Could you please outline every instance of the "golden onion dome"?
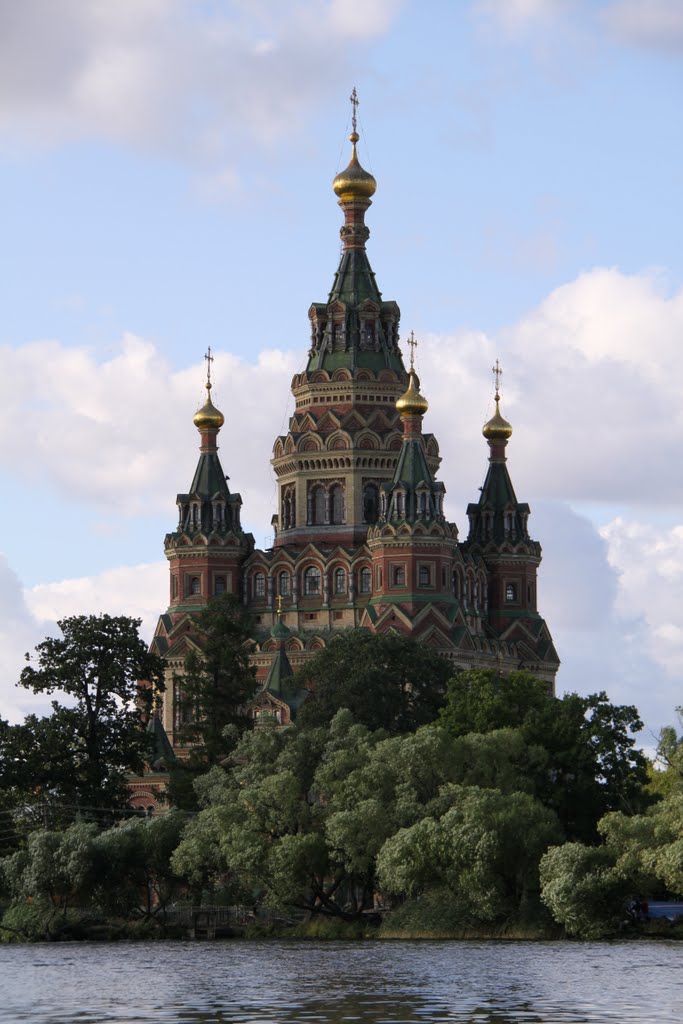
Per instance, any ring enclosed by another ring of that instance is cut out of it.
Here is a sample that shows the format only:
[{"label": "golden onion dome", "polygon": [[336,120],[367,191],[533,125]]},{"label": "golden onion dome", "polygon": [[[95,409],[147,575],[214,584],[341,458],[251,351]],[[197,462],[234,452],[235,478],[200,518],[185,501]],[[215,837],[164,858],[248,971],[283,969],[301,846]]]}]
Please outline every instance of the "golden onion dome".
[{"label": "golden onion dome", "polygon": [[356,144],[359,138],[358,133],[354,130],[349,137],[352,144],[352,155],[349,164],[344,170],[337,174],[333,181],[333,188],[336,194],[341,200],[370,199],[375,192],[377,187],[376,180],[373,175],[363,169],[358,160],[356,149]]},{"label": "golden onion dome", "polygon": [[207,383],[207,399],[205,403],[194,415],[193,421],[198,430],[214,429],[218,430],[222,427],[225,421],[223,414],[212,404],[210,391],[211,385]]},{"label": "golden onion dome", "polygon": [[428,401],[419,393],[420,382],[415,372],[411,367],[409,375],[409,385],[407,390],[396,402],[396,409],[403,415],[424,415],[428,409]]},{"label": "golden onion dome", "polygon": [[495,396],[496,410],[494,416],[488,421],[484,425],[482,429],[483,436],[488,440],[500,441],[509,439],[512,433],[512,425],[500,414],[499,405],[500,397],[497,392]]}]

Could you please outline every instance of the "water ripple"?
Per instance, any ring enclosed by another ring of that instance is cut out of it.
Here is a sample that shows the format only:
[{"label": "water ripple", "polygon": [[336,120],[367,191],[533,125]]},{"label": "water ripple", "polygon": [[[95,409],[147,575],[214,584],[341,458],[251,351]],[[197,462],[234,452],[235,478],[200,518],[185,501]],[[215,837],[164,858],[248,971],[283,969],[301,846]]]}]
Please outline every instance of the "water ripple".
[{"label": "water ripple", "polygon": [[87,945],[0,946],[0,1024],[393,1024],[637,1024],[661,1024],[683,1019],[683,980],[680,976],[681,945],[667,942],[584,943],[388,942],[378,943],[218,942],[210,943],[131,943]]}]

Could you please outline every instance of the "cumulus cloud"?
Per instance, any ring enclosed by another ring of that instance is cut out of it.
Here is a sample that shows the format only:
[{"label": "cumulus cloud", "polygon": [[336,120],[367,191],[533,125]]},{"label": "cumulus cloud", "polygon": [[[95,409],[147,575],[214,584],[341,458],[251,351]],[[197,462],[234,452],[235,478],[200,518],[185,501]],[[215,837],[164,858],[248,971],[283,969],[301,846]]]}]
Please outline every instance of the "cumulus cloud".
[{"label": "cumulus cloud", "polygon": [[617,38],[630,44],[656,50],[676,52],[683,50],[683,7],[679,0],[614,0],[601,13],[602,19],[608,30]]},{"label": "cumulus cloud", "polygon": [[349,69],[359,56],[359,45],[387,32],[403,0],[378,0],[369,6],[356,0],[302,0],[295,5],[269,1],[256,4],[235,0],[219,5],[187,4],[179,0],[89,0],[24,0],[20,3],[0,5],[0,138],[8,147],[23,142],[42,145],[80,137],[93,137],[161,151],[213,167],[222,165],[222,174],[232,177],[241,139],[267,144],[309,122],[311,108],[324,94],[348,87]]},{"label": "cumulus cloud", "polygon": [[609,560],[618,573],[619,586],[617,608],[623,617],[640,621],[642,638],[649,656],[664,669],[670,678],[679,680],[683,675],[683,558],[683,525],[663,528],[647,523],[617,517],[600,531],[608,544]]},{"label": "cumulus cloud", "polygon": [[37,695],[16,686],[26,657],[45,636],[59,636],[57,621],[73,615],[92,614],[128,615],[142,620],[141,637],[150,642],[159,614],[166,609],[168,593],[168,566],[163,562],[108,569],[92,577],[74,578],[24,589],[4,556],[0,554],[0,716],[16,722],[31,712],[42,714],[49,712],[50,696]]},{"label": "cumulus cloud", "polygon": [[[571,18],[575,28],[584,21],[584,29],[602,30],[615,40],[651,50],[678,52],[683,48],[683,7],[679,0],[613,0],[597,5],[584,0],[474,0],[473,11],[480,19],[501,29],[509,36],[518,38],[533,30],[555,27],[561,18],[565,31]],[[590,39],[586,31],[584,43]]]},{"label": "cumulus cloud", "polygon": [[644,500],[654,505],[679,507],[683,501],[683,478],[670,470],[677,462],[683,435],[683,385],[679,374],[672,373],[683,332],[683,289],[670,294],[661,274],[626,275],[615,269],[596,269],[555,290],[535,311],[494,338],[475,334],[447,337],[424,337],[421,355],[424,387],[430,400],[429,429],[451,442],[443,460],[453,459],[450,475],[460,479],[462,466],[470,477],[483,458],[476,448],[484,395],[483,378],[498,355],[503,363],[503,408],[515,428],[509,447],[510,462],[527,495],[573,502],[636,503]]},{"label": "cumulus cloud", "polygon": [[159,614],[166,609],[168,590],[168,569],[166,561],[109,569],[91,577],[75,578],[57,582],[37,585],[24,591],[25,604],[36,621],[51,623],[73,615],[90,614],[128,615],[142,620],[140,633],[147,641],[151,641]]},{"label": "cumulus cloud", "polygon": [[[190,420],[205,398],[203,365],[172,371],[153,343],[126,333],[109,359],[99,363],[87,348],[71,348],[55,341],[29,343],[19,348],[0,347],[0,463],[21,479],[34,480],[37,466],[41,476],[60,496],[132,517],[167,510],[174,491],[188,487],[196,460],[198,436]],[[296,366],[295,355],[266,350],[255,365],[223,352],[215,355],[213,400],[225,409],[227,425],[218,441],[224,448],[224,467],[253,506],[273,498],[268,459],[276,433],[285,422],[288,403],[287,385]],[[17,424],[30,424],[21,446],[16,445]],[[256,393],[272,415],[265,419],[253,398]]]}]

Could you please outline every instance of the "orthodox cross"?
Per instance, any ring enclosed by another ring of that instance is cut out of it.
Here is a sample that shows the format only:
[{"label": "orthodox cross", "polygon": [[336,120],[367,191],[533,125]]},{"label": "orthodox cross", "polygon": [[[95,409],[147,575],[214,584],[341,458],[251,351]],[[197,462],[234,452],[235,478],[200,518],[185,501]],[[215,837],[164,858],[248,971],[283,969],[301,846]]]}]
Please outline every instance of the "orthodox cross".
[{"label": "orthodox cross", "polygon": [[407,343],[411,350],[410,361],[410,370],[412,371],[414,368],[414,364],[415,348],[419,345],[414,335],[414,331],[411,330],[410,337]]},{"label": "orthodox cross", "polygon": [[207,352],[204,357],[207,363],[207,389],[211,390],[211,365],[215,358],[211,354],[211,347],[209,346]]},{"label": "orthodox cross", "polygon": [[500,366],[498,358],[496,361],[495,366],[491,369],[494,375],[495,381],[495,395],[496,401],[499,400],[500,385],[500,381],[503,372]]},{"label": "orthodox cross", "polygon": [[356,87],[354,86],[350,99],[353,108],[352,121],[352,125],[353,133],[357,133],[357,109],[359,102]]},{"label": "orthodox cross", "polygon": [[282,613],[282,594],[278,594],[277,603],[277,611],[278,621],[280,621]]}]

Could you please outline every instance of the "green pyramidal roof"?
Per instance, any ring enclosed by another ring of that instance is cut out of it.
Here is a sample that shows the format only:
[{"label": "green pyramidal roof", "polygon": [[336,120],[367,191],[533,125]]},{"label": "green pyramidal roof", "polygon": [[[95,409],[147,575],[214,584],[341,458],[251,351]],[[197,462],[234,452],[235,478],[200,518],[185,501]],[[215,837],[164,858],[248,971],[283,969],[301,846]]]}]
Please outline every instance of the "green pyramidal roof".
[{"label": "green pyramidal roof", "polygon": [[510,476],[505,461],[495,460],[490,462],[479,500],[476,504],[468,505],[467,512],[470,522],[469,540],[492,540],[499,544],[512,536],[516,538],[529,540],[527,522],[530,511],[528,503],[518,503]]},{"label": "green pyramidal roof", "polygon": [[194,475],[189,493],[195,495],[208,498],[220,493],[229,498],[230,493],[222,467],[217,452],[201,453]]},{"label": "green pyramidal roof", "polygon": [[380,306],[382,301],[380,292],[377,286],[374,272],[371,267],[365,250],[350,250],[343,253],[333,283],[328,299],[328,304],[338,300],[353,307],[357,307],[368,299]]},{"label": "green pyramidal roof", "polygon": [[291,678],[294,674],[286,652],[284,648],[284,644],[280,644],[271,664],[268,674],[264,682],[263,688],[266,689],[279,696],[283,696],[285,689],[285,681]]}]

